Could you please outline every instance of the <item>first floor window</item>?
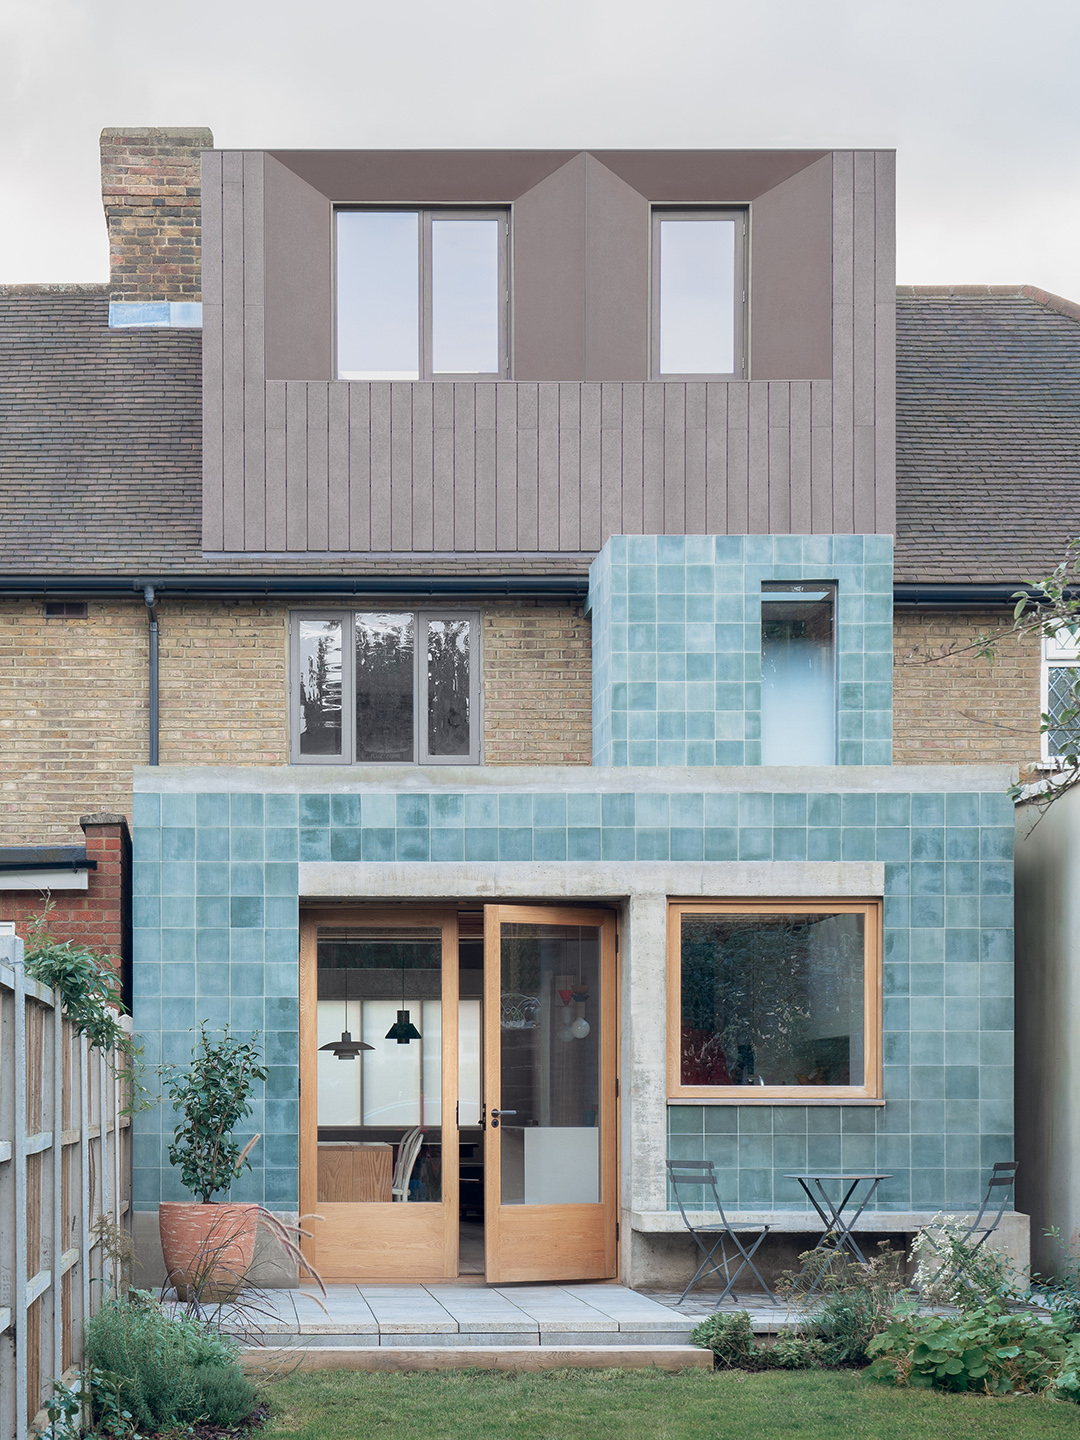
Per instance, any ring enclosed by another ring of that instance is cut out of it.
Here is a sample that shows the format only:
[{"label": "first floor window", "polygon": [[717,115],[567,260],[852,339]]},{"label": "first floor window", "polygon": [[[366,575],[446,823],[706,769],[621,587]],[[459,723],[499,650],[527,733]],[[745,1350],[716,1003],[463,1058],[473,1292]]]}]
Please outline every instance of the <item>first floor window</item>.
[{"label": "first floor window", "polygon": [[479,763],[479,616],[472,611],[387,611],[295,612],[292,627],[291,709],[293,762],[377,764]]},{"label": "first floor window", "polygon": [[880,901],[743,901],[671,902],[669,914],[669,1093],[672,1097],[777,1098],[877,1097],[880,1093]]},{"label": "first floor window", "polygon": [[1042,737],[1043,760],[1052,763],[1080,750],[1080,630],[1080,626],[1062,626],[1043,640],[1042,707],[1044,730]]},{"label": "first floor window", "polygon": [[652,219],[652,373],[654,378],[745,378],[745,287],[746,211],[738,210],[693,209],[680,210],[656,209]]},{"label": "first floor window", "polygon": [[761,598],[761,763],[765,765],[831,765],[836,763],[836,669],[834,635],[835,585],[831,583],[780,582],[763,582]]}]

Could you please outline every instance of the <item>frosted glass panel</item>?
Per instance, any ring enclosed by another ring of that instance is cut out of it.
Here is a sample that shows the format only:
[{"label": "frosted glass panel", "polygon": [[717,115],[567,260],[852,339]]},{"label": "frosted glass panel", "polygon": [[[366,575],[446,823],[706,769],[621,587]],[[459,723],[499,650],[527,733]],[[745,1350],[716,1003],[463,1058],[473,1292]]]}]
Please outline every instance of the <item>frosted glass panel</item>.
[{"label": "frosted glass panel", "polygon": [[794,586],[764,590],[762,596],[761,717],[761,764],[826,765],[836,764],[836,702],[833,630],[833,595],[830,587]]},{"label": "frosted glass panel", "polygon": [[441,1001],[422,1001],[422,1022],[420,1026],[422,1037],[420,1044],[422,1059],[422,1082],[420,1124],[425,1127],[441,1125],[442,1034],[441,1027]]},{"label": "frosted glass panel", "polygon": [[340,211],[337,215],[337,350],[339,379],[419,379],[419,238],[420,218],[417,212]]},{"label": "frosted glass panel", "polygon": [[499,343],[499,221],[495,219],[433,219],[431,226],[432,260],[432,367],[435,374],[497,374],[500,370]]},{"label": "frosted glass panel", "polygon": [[660,370],[662,374],[733,374],[735,367],[735,293],[736,223],[733,219],[662,219],[659,225],[660,265]]},{"label": "frosted glass panel", "polygon": [[[356,1061],[344,1062],[321,1050],[317,1055],[317,1122],[319,1126],[350,1127],[359,1125],[361,1117],[360,1096],[361,1068]],[[318,1000],[317,1005],[317,1046],[340,1040],[343,1031],[347,1030],[356,1038],[360,1025],[360,1003],[352,1000],[348,1006],[348,1023],[345,1023],[345,1002],[337,1000]]]},{"label": "frosted glass panel", "polygon": [[[415,1126],[421,1124],[421,1103],[422,1046],[414,1041],[406,1046],[384,1038],[395,1021],[401,1002],[396,1000],[368,1001],[364,1004],[362,1039],[374,1049],[363,1054],[363,1123],[367,1126]],[[404,1006],[415,1017],[421,1006],[414,998],[407,998]]]},{"label": "frosted glass panel", "polygon": [[465,999],[459,1002],[459,1122],[462,1126],[480,1124],[481,1088],[481,1005],[479,1000]]}]

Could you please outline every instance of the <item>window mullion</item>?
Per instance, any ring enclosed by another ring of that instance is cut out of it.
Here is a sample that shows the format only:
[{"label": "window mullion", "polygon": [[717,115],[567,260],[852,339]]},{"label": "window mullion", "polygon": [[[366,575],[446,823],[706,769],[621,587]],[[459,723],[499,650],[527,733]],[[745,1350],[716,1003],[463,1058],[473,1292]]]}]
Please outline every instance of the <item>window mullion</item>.
[{"label": "window mullion", "polygon": [[347,739],[343,736],[342,750],[343,758],[350,764],[356,764],[356,675],[355,612],[349,609],[342,617],[343,648],[342,667],[343,701],[342,709],[343,726],[347,726]]},{"label": "window mullion", "polygon": [[432,296],[432,281],[431,210],[423,210],[419,213],[420,225],[420,271],[419,276],[420,298],[419,312],[420,320],[420,379],[428,381],[433,379],[432,362],[433,335]]},{"label": "window mullion", "polygon": [[428,680],[426,660],[427,652],[427,617],[424,611],[416,611],[414,615],[415,636],[414,653],[414,759],[416,764],[427,764],[429,757],[427,751],[426,738],[427,734]]}]

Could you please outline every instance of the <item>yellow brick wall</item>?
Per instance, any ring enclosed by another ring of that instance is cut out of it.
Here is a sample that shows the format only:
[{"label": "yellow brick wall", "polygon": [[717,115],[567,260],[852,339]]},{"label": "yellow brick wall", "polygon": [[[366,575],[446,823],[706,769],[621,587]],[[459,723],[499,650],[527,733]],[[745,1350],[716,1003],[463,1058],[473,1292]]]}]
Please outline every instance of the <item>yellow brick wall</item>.
[{"label": "yellow brick wall", "polygon": [[[1004,611],[941,612],[897,610],[894,623],[894,764],[1004,762],[1026,767],[1040,758],[1040,643],[1005,633],[996,643],[993,664],[964,649],[980,636],[1000,633],[1009,623]],[[963,651],[948,658],[928,659],[954,646]]]},{"label": "yellow brick wall", "polygon": [[[131,814],[131,769],[148,761],[148,637],[145,605],[136,599],[89,602],[87,619],[45,619],[40,601],[0,601],[0,844],[81,842],[78,816],[97,810]],[[160,599],[160,763],[201,765],[271,765],[287,763],[287,604],[174,600]],[[505,602],[483,607],[485,754],[490,764],[589,764],[591,759],[590,627],[578,606],[542,601]]]},{"label": "yellow brick wall", "polygon": [[582,604],[521,600],[482,607],[484,672],[484,759],[490,765],[590,765],[592,757],[591,625],[582,612]]}]

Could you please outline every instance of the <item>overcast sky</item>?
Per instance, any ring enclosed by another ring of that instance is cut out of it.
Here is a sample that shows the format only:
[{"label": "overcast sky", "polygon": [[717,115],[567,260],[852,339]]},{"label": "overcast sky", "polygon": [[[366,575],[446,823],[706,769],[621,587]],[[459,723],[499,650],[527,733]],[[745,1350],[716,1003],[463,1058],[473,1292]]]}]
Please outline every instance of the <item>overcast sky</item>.
[{"label": "overcast sky", "polygon": [[1080,300],[1080,4],[1071,0],[751,0],[360,0],[217,0],[184,6],[151,0],[4,0],[0,6],[0,179],[4,219],[0,229],[0,282],[105,279],[107,255],[98,181],[98,134],[104,125],[207,125],[222,147],[896,147],[898,154],[898,277],[901,282],[1028,282]]}]

